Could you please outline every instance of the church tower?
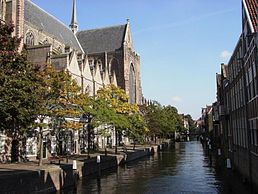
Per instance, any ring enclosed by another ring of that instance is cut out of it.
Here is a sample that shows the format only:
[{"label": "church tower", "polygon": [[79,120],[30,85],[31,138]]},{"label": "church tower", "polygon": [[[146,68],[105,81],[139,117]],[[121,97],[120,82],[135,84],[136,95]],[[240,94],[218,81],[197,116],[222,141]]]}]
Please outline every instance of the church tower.
[{"label": "church tower", "polygon": [[71,22],[70,26],[69,26],[71,30],[72,30],[74,34],[76,34],[78,30],[77,16],[76,11],[76,0],[73,0],[73,6],[72,15]]},{"label": "church tower", "polygon": [[1,11],[3,11],[1,17],[2,17],[1,19],[7,22],[7,23],[12,22],[14,26],[14,31],[13,35],[19,38],[23,37],[24,21],[24,0],[10,0],[12,1],[1,0]]},{"label": "church tower", "polygon": [[[8,23],[12,22],[14,26],[14,31],[12,34],[12,35],[17,37],[18,38],[22,38],[24,35],[24,6],[25,0],[0,0],[1,5],[0,6],[0,12],[1,10],[0,17],[1,17],[0,19]],[[21,44],[20,45],[19,50],[20,52],[22,48],[22,44],[23,40],[21,40]]]}]

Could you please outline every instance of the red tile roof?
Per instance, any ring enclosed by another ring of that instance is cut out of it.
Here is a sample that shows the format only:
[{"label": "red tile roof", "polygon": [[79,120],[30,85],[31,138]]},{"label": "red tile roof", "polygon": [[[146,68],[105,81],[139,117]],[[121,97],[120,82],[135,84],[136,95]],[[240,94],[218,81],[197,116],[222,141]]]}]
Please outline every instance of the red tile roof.
[{"label": "red tile roof", "polygon": [[258,31],[257,24],[258,23],[257,20],[258,5],[258,1],[256,0],[245,0],[247,7],[251,20],[252,23],[255,31],[257,32]]}]

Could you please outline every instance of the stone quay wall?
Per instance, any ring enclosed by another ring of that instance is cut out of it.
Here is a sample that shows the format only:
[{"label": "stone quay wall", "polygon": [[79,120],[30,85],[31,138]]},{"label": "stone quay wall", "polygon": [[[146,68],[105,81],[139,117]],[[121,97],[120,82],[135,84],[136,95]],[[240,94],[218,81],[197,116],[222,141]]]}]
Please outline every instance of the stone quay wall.
[{"label": "stone quay wall", "polygon": [[61,190],[65,188],[74,186],[79,178],[94,174],[106,169],[116,167],[121,164],[127,163],[152,154],[160,150],[165,149],[169,146],[169,142],[166,142],[159,145],[154,146],[150,146],[142,148],[138,148],[135,150],[127,150],[125,154],[115,155],[100,155],[100,163],[97,163],[97,157],[93,157],[89,159],[82,160],[78,159],[76,161],[76,169],[73,169],[73,161],[69,159],[69,163],[54,164],[46,167],[43,166],[41,169],[31,168],[29,166],[25,166],[21,169],[12,164],[4,167],[0,166],[0,193],[7,194],[29,194],[36,193],[45,194],[50,193]]}]

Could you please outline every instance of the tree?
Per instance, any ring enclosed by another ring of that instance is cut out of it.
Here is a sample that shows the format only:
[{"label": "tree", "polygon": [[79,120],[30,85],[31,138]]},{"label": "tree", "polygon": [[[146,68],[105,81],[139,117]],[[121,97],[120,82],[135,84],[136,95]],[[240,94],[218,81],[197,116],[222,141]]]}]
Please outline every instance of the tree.
[{"label": "tree", "polygon": [[126,94],[124,90],[113,85],[109,85],[105,87],[104,87],[99,90],[98,89],[97,95],[94,102],[94,106],[95,113],[94,122],[98,124],[98,125],[103,124],[110,124],[114,126],[115,127],[116,143],[115,149],[115,153],[117,153],[118,139],[119,134],[120,134],[125,130],[129,128],[130,126],[128,118],[128,115],[135,113],[139,110],[138,109],[137,105],[128,103],[128,98],[129,98]]},{"label": "tree", "polygon": [[141,111],[143,114],[148,127],[150,136],[154,139],[156,144],[157,137],[170,138],[174,132],[181,128],[182,127],[182,123],[180,117],[176,108],[172,106],[168,105],[169,106],[163,106],[159,103],[156,101],[152,101],[154,102],[147,104],[149,105],[143,105],[140,107]]},{"label": "tree", "polygon": [[158,135],[159,137],[161,130],[161,123],[162,125],[161,119],[162,107],[158,102],[154,102],[148,105],[144,104],[145,105],[140,106],[140,111],[143,113],[144,117],[145,120],[147,124],[147,128],[149,129],[149,136],[151,136],[152,140],[153,138],[156,144],[156,139]]},{"label": "tree", "polygon": [[166,106],[164,106],[163,109],[164,119],[163,123],[164,135],[167,137],[171,137],[172,134],[180,128],[181,128],[183,124],[179,114],[176,108],[170,105]]},{"label": "tree", "polygon": [[147,134],[148,130],[147,125],[142,115],[138,113],[134,113],[134,114],[129,115],[129,123],[130,125],[128,129],[128,135],[132,140],[133,138],[134,144],[134,148],[135,150],[136,141],[143,142],[144,140],[144,136]]},{"label": "tree", "polygon": [[71,76],[68,71],[57,71],[50,65],[45,65],[39,73],[38,76],[41,81],[40,90],[41,92],[38,98],[38,103],[40,107],[38,114],[38,118],[40,122],[38,123],[39,131],[39,142],[40,148],[39,161],[39,165],[42,165],[43,148],[42,143],[43,133],[43,129],[44,125],[43,122],[47,117],[52,119],[52,127],[56,128],[55,122],[61,121],[63,122],[59,123],[58,130],[64,129],[66,130],[70,129],[74,130],[78,130],[82,128],[82,123],[77,122],[72,118],[78,117],[82,117],[83,111],[81,107],[84,103],[88,101],[88,95],[82,94],[80,88],[76,82]]},{"label": "tree", "polygon": [[[6,130],[7,134],[11,135],[13,139],[17,138],[18,142],[22,136],[32,124],[35,121],[39,107],[37,103],[37,99],[39,92],[39,87],[40,83],[38,77],[36,76],[39,70],[39,69],[31,65],[26,59],[25,52],[18,52],[18,48],[20,44],[20,39],[10,36],[13,31],[13,25],[0,23],[0,130]],[[12,160],[17,162],[18,158],[18,145],[16,149],[12,148]]]}]

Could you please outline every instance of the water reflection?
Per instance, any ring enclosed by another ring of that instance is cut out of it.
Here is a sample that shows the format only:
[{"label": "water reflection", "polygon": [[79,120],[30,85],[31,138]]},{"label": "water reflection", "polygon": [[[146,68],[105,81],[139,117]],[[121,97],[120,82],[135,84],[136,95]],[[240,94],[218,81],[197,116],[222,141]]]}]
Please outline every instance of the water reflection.
[{"label": "water reflection", "polygon": [[63,193],[76,193],[80,194],[84,193],[115,194],[149,194],[156,193],[160,194],[187,193],[219,193],[224,194],[235,193],[248,194],[244,185],[237,179],[232,181],[230,175],[224,173],[215,167],[216,161],[205,152],[199,142],[188,142],[184,143],[176,143],[169,149],[150,157],[145,158],[141,160],[130,163],[122,167],[103,172],[101,178],[94,176],[80,180],[76,191],[67,191]]}]

